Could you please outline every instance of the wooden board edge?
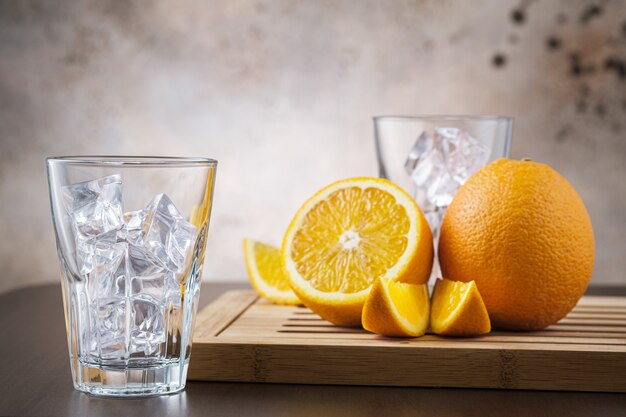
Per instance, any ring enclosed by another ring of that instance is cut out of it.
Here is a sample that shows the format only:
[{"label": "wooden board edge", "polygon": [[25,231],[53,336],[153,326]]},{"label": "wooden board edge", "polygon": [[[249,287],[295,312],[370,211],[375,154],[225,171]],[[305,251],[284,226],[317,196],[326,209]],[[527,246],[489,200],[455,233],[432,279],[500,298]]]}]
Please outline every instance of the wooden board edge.
[{"label": "wooden board edge", "polygon": [[409,350],[397,347],[362,347],[330,345],[271,345],[219,343],[210,343],[193,352],[189,371],[189,380],[210,381],[284,383],[338,385],[481,388],[615,392],[626,392],[626,354],[617,352],[511,350],[499,349],[474,349],[424,348]]},{"label": "wooden board edge", "polygon": [[199,312],[197,313],[194,330],[193,343],[201,342],[216,336],[235,320],[253,304],[258,300],[258,296],[254,291],[248,290],[233,290],[226,292]]},{"label": "wooden board edge", "polygon": [[245,345],[272,348],[318,347],[329,349],[343,347],[354,349],[396,349],[399,353],[408,350],[433,349],[444,349],[457,351],[500,350],[535,351],[570,352],[582,351],[597,353],[615,353],[623,355],[626,360],[626,345],[622,344],[550,343],[533,343],[525,341],[491,341],[487,343],[479,338],[469,338],[461,340],[447,339],[438,336],[403,339],[379,337],[375,339],[320,338],[310,339],[304,339],[300,337],[256,337],[234,336],[228,335],[198,341],[194,346],[197,351],[212,350],[215,345],[231,346],[236,347]]}]

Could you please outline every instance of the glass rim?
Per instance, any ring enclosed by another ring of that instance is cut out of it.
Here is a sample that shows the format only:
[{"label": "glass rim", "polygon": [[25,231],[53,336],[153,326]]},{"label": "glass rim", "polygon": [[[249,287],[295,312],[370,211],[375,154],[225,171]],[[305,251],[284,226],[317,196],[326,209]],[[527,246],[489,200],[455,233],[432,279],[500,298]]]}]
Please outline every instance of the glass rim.
[{"label": "glass rim", "polygon": [[217,166],[218,161],[210,158],[196,157],[151,156],[105,155],[77,155],[75,156],[51,156],[46,158],[47,164],[60,164],[86,166],[104,166],[108,167],[112,166],[131,167],[191,167],[196,166],[213,167]]},{"label": "glass rim", "polygon": [[512,122],[514,118],[510,116],[488,115],[380,115],[378,116],[373,116],[373,121],[403,121],[426,120],[436,120],[455,121],[472,120],[495,121],[505,121]]}]

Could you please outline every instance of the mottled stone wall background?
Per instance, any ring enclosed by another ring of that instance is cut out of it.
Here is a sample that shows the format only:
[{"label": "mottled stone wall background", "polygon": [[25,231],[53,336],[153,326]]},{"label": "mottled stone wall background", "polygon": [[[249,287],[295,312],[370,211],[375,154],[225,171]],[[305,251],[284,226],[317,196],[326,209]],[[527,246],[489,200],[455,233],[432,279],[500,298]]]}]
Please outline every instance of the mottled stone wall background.
[{"label": "mottled stone wall background", "polygon": [[593,283],[625,284],[626,260],[626,1],[465,1],[255,1],[231,0],[199,1],[90,1],[72,2],[0,1],[0,234],[0,291],[23,285],[59,279],[45,177],[44,156],[62,154],[140,154],[209,156],[220,160],[205,280],[245,280],[240,241],[245,236],[278,243],[291,216],[307,195],[334,179],[357,175],[376,175],[371,116],[378,114],[503,114],[515,117],[512,157],[528,157],[549,163],[571,181],[583,197],[592,217],[597,238],[597,261]]}]

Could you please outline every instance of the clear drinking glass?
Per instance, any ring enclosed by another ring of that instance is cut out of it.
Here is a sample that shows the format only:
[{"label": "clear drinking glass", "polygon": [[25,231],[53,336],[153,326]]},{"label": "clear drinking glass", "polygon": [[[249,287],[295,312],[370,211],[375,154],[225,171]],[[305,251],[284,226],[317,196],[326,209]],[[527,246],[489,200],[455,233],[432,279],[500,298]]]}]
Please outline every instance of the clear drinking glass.
[{"label": "clear drinking glass", "polygon": [[82,156],[78,157],[52,157],[47,159],[47,166],[52,215],[57,241],[70,360],[74,388],[91,394],[113,396],[141,396],[177,392],[184,388],[190,355],[193,326],[199,291],[217,162],[210,159],[196,158]]},{"label": "clear drinking glass", "polygon": [[[512,128],[512,119],[508,117],[494,116],[380,116],[374,117],[375,141],[380,177],[386,178],[398,184],[414,197],[424,212],[433,232],[436,249],[439,235],[439,227],[446,209],[456,191],[472,173],[493,160],[508,156],[510,147]],[[434,262],[432,277],[438,275],[438,262]]]}]

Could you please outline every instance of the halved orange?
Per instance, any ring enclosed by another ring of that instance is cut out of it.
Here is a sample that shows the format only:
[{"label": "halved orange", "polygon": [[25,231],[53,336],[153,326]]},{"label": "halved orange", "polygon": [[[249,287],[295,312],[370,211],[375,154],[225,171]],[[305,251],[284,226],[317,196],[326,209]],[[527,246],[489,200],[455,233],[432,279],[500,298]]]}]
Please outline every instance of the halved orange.
[{"label": "halved orange", "polygon": [[319,191],[303,204],[291,222],[284,236],[281,255],[284,269],[293,290],[305,305],[325,319],[338,325],[357,326],[361,324],[361,314],[365,300],[375,279],[382,277],[395,281],[421,284],[426,282],[431,271],[433,256],[432,234],[422,212],[413,199],[401,188],[388,180],[373,178],[352,178],[333,183]]},{"label": "halved orange", "polygon": [[491,329],[490,319],[487,310],[474,281],[464,282],[442,279],[436,281],[431,303],[431,331],[436,334],[454,336],[469,336],[489,333]]},{"label": "halved orange", "polygon": [[276,304],[293,305],[301,304],[300,300],[290,288],[289,282],[282,269],[279,249],[270,245],[249,239],[244,239],[244,256],[249,277],[251,284],[258,294]]},{"label": "halved orange", "polygon": [[364,329],[380,335],[398,337],[418,337],[424,335],[429,325],[430,304],[427,284],[411,284],[391,281],[384,278],[378,278],[373,285],[364,306],[362,316],[362,324]]}]

